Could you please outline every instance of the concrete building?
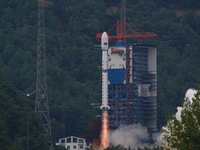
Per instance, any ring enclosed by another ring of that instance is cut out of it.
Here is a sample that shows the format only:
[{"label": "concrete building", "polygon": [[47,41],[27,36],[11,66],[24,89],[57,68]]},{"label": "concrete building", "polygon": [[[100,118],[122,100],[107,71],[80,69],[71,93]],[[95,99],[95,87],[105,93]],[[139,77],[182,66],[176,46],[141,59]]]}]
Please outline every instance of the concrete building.
[{"label": "concrete building", "polygon": [[67,137],[59,139],[59,141],[55,144],[57,145],[64,146],[66,149],[71,150],[83,150],[90,149],[91,145],[90,143],[86,143],[86,140],[83,138],[76,137],[74,136],[69,136],[71,137]]}]

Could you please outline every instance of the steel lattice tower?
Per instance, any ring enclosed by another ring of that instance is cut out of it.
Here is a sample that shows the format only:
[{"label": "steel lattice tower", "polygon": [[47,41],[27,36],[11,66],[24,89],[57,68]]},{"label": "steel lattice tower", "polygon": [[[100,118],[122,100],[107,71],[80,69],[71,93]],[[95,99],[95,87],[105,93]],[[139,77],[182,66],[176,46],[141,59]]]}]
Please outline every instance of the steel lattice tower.
[{"label": "steel lattice tower", "polygon": [[[45,38],[45,32],[44,13],[44,2],[43,2],[40,0],[38,0],[38,29],[37,48],[37,68],[36,87],[36,95],[35,112],[38,113],[42,122],[42,123],[47,135],[52,139],[50,120],[49,109],[48,97],[47,90],[47,86],[46,67],[46,57]],[[49,146],[49,150],[53,150],[52,140],[51,141]]]},{"label": "steel lattice tower", "polygon": [[[126,22],[126,5],[125,7],[126,3],[125,0],[121,0],[121,5],[120,12],[119,16],[120,14],[120,22]],[[120,31],[121,30],[120,32],[124,33],[122,34],[126,33],[126,26],[123,24],[119,25],[121,26],[120,29],[121,27]]]}]

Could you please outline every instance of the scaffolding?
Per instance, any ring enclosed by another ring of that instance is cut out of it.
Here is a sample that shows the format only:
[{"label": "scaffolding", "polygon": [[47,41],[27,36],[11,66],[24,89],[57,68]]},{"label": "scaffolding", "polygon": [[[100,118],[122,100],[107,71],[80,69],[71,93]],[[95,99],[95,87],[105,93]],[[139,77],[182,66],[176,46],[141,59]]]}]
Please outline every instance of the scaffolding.
[{"label": "scaffolding", "polygon": [[109,104],[111,109],[109,111],[109,123],[112,128],[114,128],[118,127],[123,124],[127,124],[127,119],[126,121],[127,115],[126,110],[127,106],[126,93],[126,84],[110,84],[108,87],[108,96]]},{"label": "scaffolding", "polygon": [[109,111],[109,121],[110,127],[115,128],[119,127],[121,125],[130,125],[132,122],[132,103],[133,105],[132,98],[133,89],[132,86],[132,60],[132,51],[131,49],[127,49],[126,52],[126,66],[124,74],[123,83],[122,81],[118,82],[117,81],[113,82],[112,80],[112,84],[109,84],[108,87],[108,96],[109,104],[111,108]]},{"label": "scaffolding", "polygon": [[127,50],[126,61],[126,90],[127,90],[126,94],[127,106],[126,110],[127,116],[126,114],[127,118],[126,117],[127,121],[127,125],[130,125],[132,122],[132,118],[133,110],[132,112],[133,103],[132,98],[133,100],[133,93],[132,78],[132,49],[130,46]]},{"label": "scaffolding", "polygon": [[[157,131],[157,100],[156,102],[157,96],[157,84],[156,61],[156,51],[155,47],[146,45],[138,44],[130,47],[126,50],[126,66],[125,71],[124,82],[116,82],[118,81],[113,82],[108,85],[108,101],[111,108],[109,111],[109,124],[111,128],[117,128],[121,125],[127,125],[139,123],[148,128],[150,133]],[[117,75],[120,76],[122,75]]]},{"label": "scaffolding", "polygon": [[134,45],[133,48],[133,86],[134,90],[133,97],[133,113],[134,117],[132,121],[134,122],[132,123],[140,123],[144,126],[146,126],[151,133],[157,131],[157,81],[156,64],[156,60],[154,55],[156,54],[156,50],[153,46],[153,48],[148,45],[142,45],[138,44],[140,45]]}]

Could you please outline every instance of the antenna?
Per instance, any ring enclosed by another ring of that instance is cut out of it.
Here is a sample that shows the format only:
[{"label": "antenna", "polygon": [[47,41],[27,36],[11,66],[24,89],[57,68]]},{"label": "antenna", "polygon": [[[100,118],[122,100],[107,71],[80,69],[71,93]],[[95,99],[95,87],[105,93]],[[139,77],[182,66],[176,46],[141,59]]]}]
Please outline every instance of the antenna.
[{"label": "antenna", "polygon": [[36,87],[36,95],[35,112],[39,114],[40,118],[47,135],[51,138],[50,144],[49,146],[49,150],[53,150],[52,139],[51,127],[50,122],[49,107],[47,90],[47,86],[46,67],[46,56],[45,37],[45,32],[44,13],[44,1],[40,0],[38,0],[38,29],[37,48],[37,68]]}]

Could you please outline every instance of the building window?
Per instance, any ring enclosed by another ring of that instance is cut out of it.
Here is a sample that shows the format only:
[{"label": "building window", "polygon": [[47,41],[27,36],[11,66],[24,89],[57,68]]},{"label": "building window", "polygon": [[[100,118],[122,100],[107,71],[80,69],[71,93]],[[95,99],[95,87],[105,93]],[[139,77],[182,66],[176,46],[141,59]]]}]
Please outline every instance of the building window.
[{"label": "building window", "polygon": [[70,150],[70,146],[67,146],[67,149]]},{"label": "building window", "polygon": [[74,144],[73,149],[76,149],[76,146]]},{"label": "building window", "polygon": [[62,138],[61,143],[65,143],[65,139],[63,139]]},{"label": "building window", "polygon": [[79,138],[79,143],[84,143],[84,140],[80,139]]},{"label": "building window", "polygon": [[83,145],[80,145],[80,149],[83,149]]},{"label": "building window", "polygon": [[71,138],[67,138],[67,143],[71,143]]},{"label": "building window", "polygon": [[73,143],[77,143],[77,138],[74,137],[73,139]]}]

